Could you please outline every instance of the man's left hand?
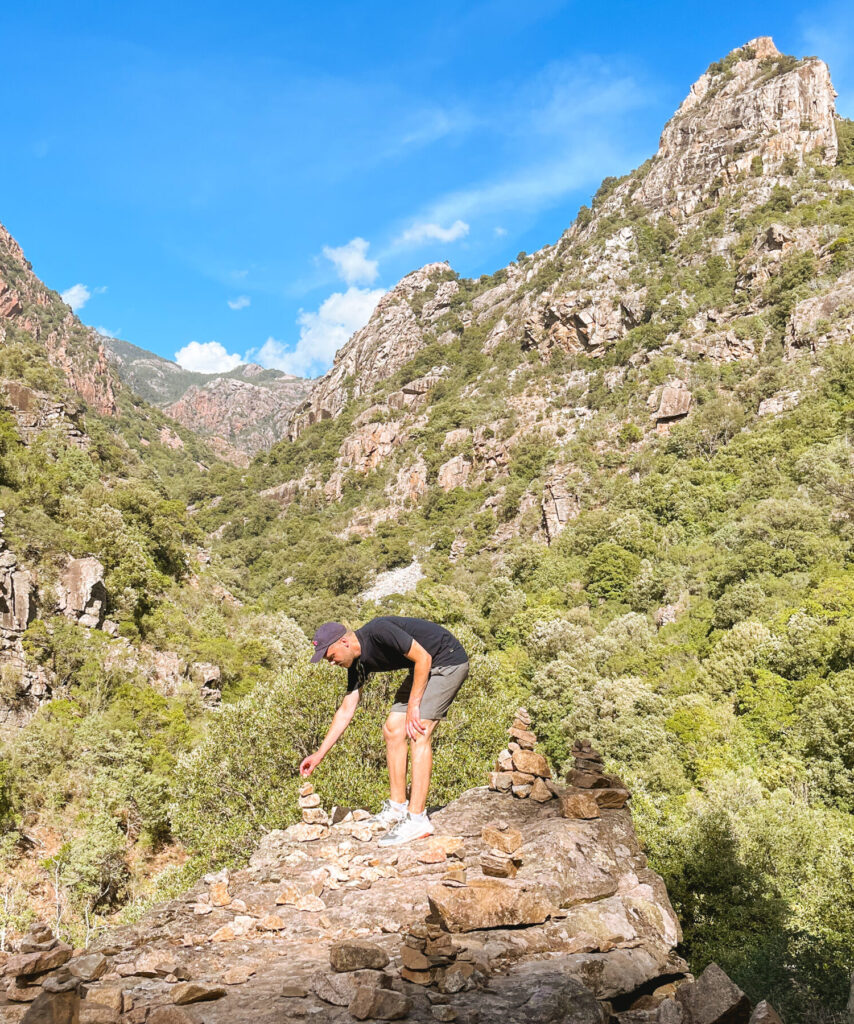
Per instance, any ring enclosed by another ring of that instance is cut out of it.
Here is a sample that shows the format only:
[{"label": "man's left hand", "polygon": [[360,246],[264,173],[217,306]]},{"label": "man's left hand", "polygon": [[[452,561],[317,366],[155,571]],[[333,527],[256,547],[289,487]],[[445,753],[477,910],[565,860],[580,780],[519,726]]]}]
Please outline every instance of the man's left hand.
[{"label": "man's left hand", "polygon": [[413,741],[417,741],[420,735],[425,735],[427,730],[420,717],[420,706],[411,704],[407,707],[405,727],[407,736]]}]

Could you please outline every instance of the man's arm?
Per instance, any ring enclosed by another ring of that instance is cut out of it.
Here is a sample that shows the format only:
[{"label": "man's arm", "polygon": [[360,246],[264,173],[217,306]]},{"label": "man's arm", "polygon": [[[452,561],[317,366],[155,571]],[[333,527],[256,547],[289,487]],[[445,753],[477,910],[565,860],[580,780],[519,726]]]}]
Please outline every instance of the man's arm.
[{"label": "man's arm", "polygon": [[406,715],[406,733],[412,741],[416,741],[418,736],[426,733],[426,728],[423,724],[420,717],[420,702],[427,684],[432,663],[432,656],[414,639],[405,656],[414,663],[413,672],[413,680]]},{"label": "man's arm", "polygon": [[354,714],[360,699],[360,689],[355,689],[346,694],[335,714],[325,737],[317,751],[307,757],[301,762],[299,771],[302,776],[309,776],[344,733]]}]

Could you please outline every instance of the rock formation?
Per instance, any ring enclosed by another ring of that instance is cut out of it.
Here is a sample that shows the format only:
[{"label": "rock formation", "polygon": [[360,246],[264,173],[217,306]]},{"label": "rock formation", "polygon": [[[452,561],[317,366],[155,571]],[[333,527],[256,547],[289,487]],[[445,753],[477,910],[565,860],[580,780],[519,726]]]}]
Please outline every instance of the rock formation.
[{"label": "rock formation", "polygon": [[91,328],[84,326],[64,303],[37,278],[19,245],[5,229],[0,225],[0,342],[26,337],[43,351],[49,362],[63,374],[69,386],[97,412],[112,416],[117,412],[116,397],[118,379],[108,364],[102,338]]},{"label": "rock formation", "polygon": [[294,413],[289,432],[293,439],[312,423],[337,416],[349,398],[368,393],[379,383],[392,375],[415,355],[424,344],[425,333],[436,324],[447,310],[459,287],[447,264],[434,262],[408,275],[380,300],[368,324],[354,335],[336,355],[333,367],[315,386],[306,400]]},{"label": "rock formation", "polygon": [[[186,895],[152,910],[139,922],[97,940],[89,951],[74,952],[39,925],[1,969],[5,990],[0,1006],[3,1021],[129,1022],[231,1024],[243,1022],[390,1020],[575,1024],[707,1024],[712,1021],[747,1021],[751,1010],[745,995],[713,964],[695,981],[675,951],[681,933],[661,880],[645,863],[627,808],[608,799],[595,805],[596,814],[566,814],[567,799],[540,802],[489,789],[473,789],[433,815],[436,835],[403,847],[378,847],[368,811],[323,810],[311,783],[299,789],[303,822],[267,834],[244,870],[209,874]],[[600,754],[583,742],[576,744],[571,796],[603,792]],[[531,753],[526,713],[510,728],[526,743],[512,753]],[[759,1004],[754,1021],[774,1020],[768,1004]]]},{"label": "rock formation", "polygon": [[70,559],[60,581],[58,607],[63,614],[84,626],[92,628],[101,628],[104,621],[107,597],[104,581],[104,566],[96,557],[89,556]]}]

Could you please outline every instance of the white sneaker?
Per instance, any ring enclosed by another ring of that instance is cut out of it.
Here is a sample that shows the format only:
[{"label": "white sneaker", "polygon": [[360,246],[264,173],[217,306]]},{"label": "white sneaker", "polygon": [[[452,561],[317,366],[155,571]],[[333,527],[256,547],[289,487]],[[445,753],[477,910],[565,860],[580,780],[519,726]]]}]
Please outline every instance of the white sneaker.
[{"label": "white sneaker", "polygon": [[405,818],[408,812],[407,807],[405,807],[401,810],[394,807],[389,799],[386,799],[378,813],[364,822],[371,827],[379,827],[390,829],[400,821]]},{"label": "white sneaker", "polygon": [[425,816],[417,819],[407,812],[406,816],[401,818],[388,833],[380,837],[378,841],[378,846],[391,846],[403,844],[433,835],[435,830],[429,819]]}]

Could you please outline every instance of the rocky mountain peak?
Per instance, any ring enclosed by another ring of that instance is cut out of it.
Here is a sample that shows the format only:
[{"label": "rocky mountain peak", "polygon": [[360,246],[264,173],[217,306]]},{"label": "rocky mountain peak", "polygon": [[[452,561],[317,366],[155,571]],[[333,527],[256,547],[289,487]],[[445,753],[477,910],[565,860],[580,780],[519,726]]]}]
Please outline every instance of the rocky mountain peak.
[{"label": "rocky mountain peak", "polygon": [[838,146],[835,125],[835,93],[826,63],[816,57],[797,58],[781,54],[770,37],[757,37],[710,66],[691,87],[689,93],[664,130],[649,172],[631,198],[654,210],[679,215],[689,215],[712,186],[731,183],[739,176],[778,173],[788,162],[801,167],[808,157],[828,166],[835,164]]},{"label": "rocky mountain peak", "polygon": [[[295,412],[289,432],[294,439],[307,427],[320,420],[332,418],[339,413],[348,399],[368,393],[382,380],[392,375],[415,355],[424,344],[427,333],[436,333],[436,327],[459,289],[456,276],[447,263],[430,263],[407,275],[391,290],[382,297],[366,326],[357,332],[336,354],[333,366],[317,384],[308,398]],[[352,377],[352,387],[348,389],[343,382]]]}]

